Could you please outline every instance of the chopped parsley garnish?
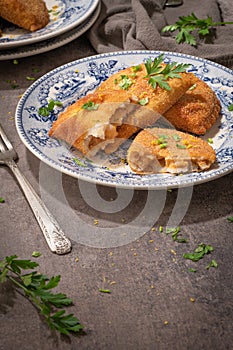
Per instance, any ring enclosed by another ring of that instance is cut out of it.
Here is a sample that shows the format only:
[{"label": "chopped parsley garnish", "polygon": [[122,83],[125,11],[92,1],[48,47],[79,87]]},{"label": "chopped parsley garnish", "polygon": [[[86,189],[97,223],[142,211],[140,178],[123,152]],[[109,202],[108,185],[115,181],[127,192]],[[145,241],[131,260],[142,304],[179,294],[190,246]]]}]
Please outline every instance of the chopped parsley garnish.
[{"label": "chopped parsley garnish", "polygon": [[97,104],[92,101],[88,101],[87,103],[83,104],[84,105],[80,108],[87,110],[97,110],[99,106],[99,104]]},{"label": "chopped parsley garnish", "polygon": [[32,257],[37,257],[41,256],[41,253],[37,251],[35,251],[32,253]]},{"label": "chopped parsley garnish", "polygon": [[233,222],[233,216],[231,216],[226,219],[230,222]]},{"label": "chopped parsley garnish", "polygon": [[42,116],[42,117],[46,117],[50,115],[50,110],[49,112],[48,107],[40,107],[38,110],[38,114]]},{"label": "chopped parsley garnish", "polygon": [[175,135],[172,136],[175,141],[178,142],[182,139],[181,138],[180,136],[175,134]]},{"label": "chopped parsley garnish", "polygon": [[133,84],[133,80],[132,79],[131,80],[129,76],[125,75],[121,75],[121,80],[119,82],[119,87],[124,90],[128,90],[131,85]]},{"label": "chopped parsley garnish", "polygon": [[188,259],[196,262],[197,261],[198,261],[204,257],[204,255],[211,253],[214,249],[211,245],[207,245],[203,243],[200,243],[196,249],[195,249],[193,253],[186,253],[182,256],[186,259]]},{"label": "chopped parsley garnish", "polygon": [[169,235],[167,234],[172,234],[172,239],[177,242],[180,243],[187,243],[188,239],[181,237],[180,236],[180,226],[179,226],[175,228],[166,228],[166,234]]},{"label": "chopped parsley garnish", "polygon": [[6,82],[6,83],[10,84],[10,85],[12,89],[16,89],[19,85],[17,84],[16,80],[10,81],[12,80],[7,79]]},{"label": "chopped parsley garnish", "polygon": [[164,58],[164,54],[161,54],[156,58],[152,61],[150,58],[146,61],[145,65],[147,73],[148,74],[144,77],[146,78],[150,78],[148,80],[148,84],[149,84],[155,89],[158,85],[163,89],[167,90],[171,90],[171,88],[167,81],[170,78],[181,78],[180,74],[178,74],[186,71],[186,69],[191,65],[187,64],[178,64],[175,62],[166,64],[165,66],[162,65]]},{"label": "chopped parsley garnish", "polygon": [[135,71],[135,73],[141,70],[142,69],[141,65],[136,65],[138,66],[132,66],[132,68],[131,68],[134,73]]},{"label": "chopped parsley garnish", "polygon": [[160,140],[167,140],[169,137],[167,135],[161,134],[163,135],[158,135]]},{"label": "chopped parsley garnish", "polygon": [[218,268],[218,264],[217,263],[214,259],[212,260],[211,261],[206,268],[207,269],[209,269],[211,267]]},{"label": "chopped parsley garnish", "polygon": [[168,138],[166,137],[165,137],[162,135],[161,134],[157,140],[157,144],[160,144],[167,143],[165,140]]},{"label": "chopped parsley garnish", "polygon": [[213,144],[213,139],[211,138],[209,138],[207,139],[208,143]]},{"label": "chopped parsley garnish", "polygon": [[176,147],[182,149],[186,149],[186,146],[185,145],[177,144],[176,143]]},{"label": "chopped parsley garnish", "polygon": [[167,146],[167,142],[162,142],[164,143],[160,143],[159,146],[161,149],[168,147]]},{"label": "chopped parsley garnish", "polygon": [[148,104],[149,100],[148,97],[144,97],[146,98],[143,98],[139,100],[139,104],[143,106],[147,104]]},{"label": "chopped parsley garnish", "polygon": [[233,111],[233,104],[230,104],[228,107],[229,112],[230,111]]},{"label": "chopped parsley garnish", "polygon": [[108,289],[99,289],[99,292],[110,294],[112,292]]},{"label": "chopped parsley garnish", "polygon": [[77,158],[73,158],[73,161],[78,165],[84,167],[88,166],[85,164]]},{"label": "chopped parsley garnish", "polygon": [[187,269],[191,272],[196,273],[197,271],[197,269],[193,268],[191,268]]},{"label": "chopped parsley garnish", "polygon": [[4,203],[5,201],[6,200],[2,197],[0,197],[0,203]]},{"label": "chopped parsley garnish", "polygon": [[37,78],[28,76],[27,75],[26,80],[31,81],[33,81]]},{"label": "chopped parsley garnish", "polygon": [[50,113],[54,111],[54,107],[56,106],[61,107],[63,106],[61,102],[56,100],[50,100],[48,104],[48,106],[40,107],[38,110],[38,114],[44,117],[46,117],[50,115]]}]

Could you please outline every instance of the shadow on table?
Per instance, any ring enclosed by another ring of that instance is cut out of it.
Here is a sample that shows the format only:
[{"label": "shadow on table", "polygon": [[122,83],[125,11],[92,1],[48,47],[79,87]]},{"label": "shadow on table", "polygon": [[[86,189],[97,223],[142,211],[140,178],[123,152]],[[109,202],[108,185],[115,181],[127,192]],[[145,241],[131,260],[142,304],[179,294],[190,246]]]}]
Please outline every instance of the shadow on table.
[{"label": "shadow on table", "polygon": [[[201,222],[207,222],[211,220],[215,220],[230,215],[232,210],[231,204],[233,200],[233,189],[232,185],[233,174],[231,173],[218,179],[194,186],[190,202],[183,220],[186,225]],[[148,197],[148,191],[142,190],[135,190],[131,200],[125,208],[115,213],[109,213],[101,211],[101,207],[97,210],[89,205],[82,196],[80,189],[80,184],[84,182],[63,173],[62,178],[62,188],[67,202],[72,209],[84,215],[92,218],[97,217],[101,214],[101,218],[113,222],[118,222],[124,217],[125,222],[129,222],[135,218],[143,209]],[[159,219],[159,225],[166,225],[169,218],[176,203],[179,189],[174,189],[171,191],[166,191],[166,201]],[[118,195],[116,189],[112,187],[97,185],[96,190],[101,198],[105,201],[111,203],[116,200]],[[27,160],[30,165],[33,176],[39,181],[40,161],[31,153],[27,150]],[[52,193],[56,200],[59,198],[59,194]],[[94,186],[96,185],[84,183],[84,186]],[[56,175],[58,170],[51,170]]]}]

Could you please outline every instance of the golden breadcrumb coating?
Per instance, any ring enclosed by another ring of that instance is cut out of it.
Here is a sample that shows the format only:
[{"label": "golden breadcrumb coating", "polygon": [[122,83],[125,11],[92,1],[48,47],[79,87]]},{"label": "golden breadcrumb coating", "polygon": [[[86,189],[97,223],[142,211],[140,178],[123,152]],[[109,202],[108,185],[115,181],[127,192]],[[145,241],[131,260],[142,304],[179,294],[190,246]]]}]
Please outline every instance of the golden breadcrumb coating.
[{"label": "golden breadcrumb coating", "polygon": [[127,160],[131,170],[139,174],[168,173],[176,174],[197,171],[202,171],[208,169],[215,161],[216,157],[214,149],[205,141],[197,137],[174,129],[154,128],[147,128],[138,133],[128,150]]},{"label": "golden breadcrumb coating", "polygon": [[18,26],[33,32],[44,27],[48,24],[49,20],[49,15],[48,10],[44,1],[42,0],[0,0],[0,16],[6,20]]},{"label": "golden breadcrumb coating", "polygon": [[202,135],[206,133],[216,121],[220,114],[220,103],[214,91],[203,81],[197,78],[197,79],[194,85],[190,90],[186,91],[184,95],[166,112],[165,111],[164,117],[175,127],[180,130],[187,131],[198,135]]},{"label": "golden breadcrumb coating", "polygon": [[[179,98],[194,84],[196,77],[191,73],[179,73],[181,78],[169,78],[168,82],[171,88],[170,92],[158,86],[154,89],[148,82],[148,79],[146,78],[147,72],[144,64],[140,64],[141,69],[134,73],[134,67],[129,67],[114,74],[106,80],[97,88],[96,92],[103,95],[105,98],[105,102],[112,101],[112,100],[125,101],[126,99],[130,102],[137,103],[141,100],[147,98],[148,102],[144,107],[154,110],[162,115],[172,106],[176,103]],[[122,84],[124,88],[124,76],[126,76],[132,83],[127,90],[122,89]]]},{"label": "golden breadcrumb coating", "polygon": [[[158,86],[154,89],[145,77],[146,73],[145,65],[141,63],[141,69],[135,74],[132,67],[127,68],[114,74],[105,81],[92,93],[78,100],[59,115],[58,119],[53,124],[49,132],[49,136],[64,140],[78,149],[85,155],[93,148],[97,149],[97,145],[102,143],[103,148],[106,153],[112,153],[127,139],[142,128],[153,125],[161,115],[166,111],[192,86],[195,79],[194,75],[190,73],[180,73],[181,78],[168,79],[171,89],[171,91],[165,90]],[[89,102],[101,105],[105,105],[108,115],[102,118],[103,129],[101,130],[98,123],[98,137],[93,128],[93,121],[97,118],[94,111],[88,112],[88,118],[83,119],[82,114],[82,106]],[[148,103],[143,108],[140,104],[140,99],[146,99]],[[126,77],[127,88],[124,87],[125,80],[121,77]],[[111,113],[108,107],[107,104],[111,104]],[[87,130],[92,129],[92,134]]]}]

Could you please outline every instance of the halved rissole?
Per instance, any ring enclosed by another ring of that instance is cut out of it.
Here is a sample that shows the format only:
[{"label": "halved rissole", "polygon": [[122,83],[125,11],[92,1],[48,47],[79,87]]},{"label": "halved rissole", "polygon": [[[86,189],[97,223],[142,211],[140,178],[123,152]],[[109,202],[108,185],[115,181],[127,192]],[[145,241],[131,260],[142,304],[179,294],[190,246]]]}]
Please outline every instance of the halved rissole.
[{"label": "halved rissole", "polygon": [[40,29],[44,27],[48,24],[49,20],[49,15],[48,10],[44,1],[42,0],[0,0],[0,16],[6,20],[12,23],[30,31],[34,31]]},{"label": "halved rissole", "polygon": [[168,173],[176,174],[197,171],[201,171],[209,169],[216,159],[215,150],[205,141],[192,135],[172,129],[156,128],[148,128],[141,131],[137,135],[128,150],[127,159],[130,169],[139,174]]},{"label": "halved rissole", "polygon": [[[116,73],[111,76],[98,87],[95,92],[81,98],[67,108],[53,124],[49,132],[50,136],[64,140],[79,150],[85,155],[92,151],[95,153],[101,148],[107,153],[112,153],[118,148],[120,144],[142,128],[153,125],[161,115],[171,107],[193,84],[195,78],[192,73],[180,73],[180,78],[167,79],[171,88],[170,92],[157,86],[155,89],[147,82],[145,65],[141,63],[141,69],[134,75],[132,67],[127,68]],[[134,76],[131,80],[132,84],[126,89],[122,89],[120,83],[122,76]],[[89,110],[83,111],[83,105],[89,102],[91,102],[99,106],[96,110]],[[148,102],[143,108],[138,102],[143,98],[147,98]],[[102,111],[98,114],[99,109]]]},{"label": "halved rissole", "polygon": [[[54,130],[55,122],[49,132],[49,135],[66,141],[69,144],[75,147],[85,155],[93,155],[98,152],[99,149],[103,149],[107,154],[114,152],[119,146],[123,142],[145,125],[155,124],[160,115],[150,110],[135,104],[131,104],[127,102],[112,102],[104,103],[95,95],[90,95],[92,103],[98,104],[98,108],[91,110],[81,108],[77,110],[77,105],[68,107],[69,111],[69,118],[67,118],[67,113],[61,115],[58,121],[59,121]],[[87,98],[83,98],[79,103],[87,100]]]}]

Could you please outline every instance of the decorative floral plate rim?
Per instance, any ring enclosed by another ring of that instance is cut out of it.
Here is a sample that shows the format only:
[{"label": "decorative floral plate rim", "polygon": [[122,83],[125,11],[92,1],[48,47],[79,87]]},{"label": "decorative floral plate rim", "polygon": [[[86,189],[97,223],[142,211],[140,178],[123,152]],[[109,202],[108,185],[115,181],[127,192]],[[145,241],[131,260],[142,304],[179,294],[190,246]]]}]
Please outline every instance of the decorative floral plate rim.
[{"label": "decorative floral plate rim", "polygon": [[32,44],[40,41],[49,39],[62,34],[76,27],[84,22],[92,13],[96,8],[99,3],[99,0],[81,0],[77,1],[71,0],[45,0],[48,9],[50,14],[50,20],[48,24],[43,28],[34,32],[30,32],[28,31],[13,25],[2,29],[3,34],[0,38],[0,50],[10,48]]},{"label": "decorative floral plate rim", "polygon": [[[122,51],[102,54],[88,57],[66,64],[51,71],[32,84],[26,91],[19,101],[16,111],[16,127],[21,140],[30,151],[41,160],[57,170],[79,179],[103,185],[125,188],[144,189],[154,189],[173,188],[191,186],[218,178],[233,170],[233,129],[232,112],[228,111],[228,106],[233,103],[232,89],[233,85],[233,73],[230,69],[208,60],[180,53],[156,51]],[[188,70],[192,72],[211,86],[216,93],[221,103],[221,120],[207,132],[203,139],[212,138],[217,158],[216,164],[209,170],[202,172],[185,174],[178,176],[167,174],[139,175],[131,172],[127,166],[119,171],[113,170],[83,160],[76,162],[77,158],[63,143],[48,136],[48,132],[59,111],[59,107],[48,119],[38,115],[38,108],[47,104],[50,99],[62,101],[64,108],[77,99],[94,90],[102,81],[115,72],[128,66],[139,64],[149,58],[155,57],[162,53],[166,62],[172,61],[191,64]]]},{"label": "decorative floral plate rim", "polygon": [[86,32],[95,22],[99,15],[101,7],[100,2],[95,10],[88,19],[78,26],[74,28],[69,31],[57,36],[44,41],[37,42],[33,44],[18,47],[4,50],[0,50],[0,61],[4,60],[15,59],[32,56],[35,55],[50,51],[57,48],[62,46],[76,39]]}]

